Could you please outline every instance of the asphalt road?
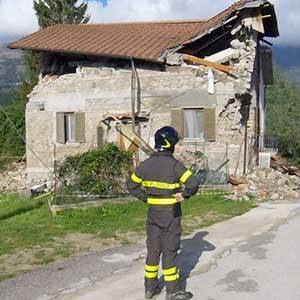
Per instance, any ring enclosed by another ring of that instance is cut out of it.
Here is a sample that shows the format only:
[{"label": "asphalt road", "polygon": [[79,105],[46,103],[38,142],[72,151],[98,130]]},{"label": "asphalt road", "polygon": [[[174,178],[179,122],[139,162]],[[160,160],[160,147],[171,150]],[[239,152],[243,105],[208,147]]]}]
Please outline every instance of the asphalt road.
[{"label": "asphalt road", "polygon": [[[291,300],[300,300],[300,264],[299,260],[300,246],[300,203],[278,203],[276,204],[264,204],[244,215],[210,227],[195,233],[183,240],[179,261],[183,275],[183,283],[189,291],[193,292],[195,300]],[[78,257],[62,264],[54,264],[46,268],[5,281],[0,283],[0,300],[47,300],[51,299],[64,300],[143,300],[143,268],[145,253],[145,249],[141,240],[141,244]],[[164,293],[156,299],[164,300]]]},{"label": "asphalt road", "polygon": [[216,300],[242,300],[300,300],[300,237],[299,233],[300,229],[300,215],[298,213],[283,224],[275,226],[273,229],[265,233],[250,238],[227,250],[224,254],[208,272],[196,274],[189,280],[189,288],[195,292],[195,299]]}]

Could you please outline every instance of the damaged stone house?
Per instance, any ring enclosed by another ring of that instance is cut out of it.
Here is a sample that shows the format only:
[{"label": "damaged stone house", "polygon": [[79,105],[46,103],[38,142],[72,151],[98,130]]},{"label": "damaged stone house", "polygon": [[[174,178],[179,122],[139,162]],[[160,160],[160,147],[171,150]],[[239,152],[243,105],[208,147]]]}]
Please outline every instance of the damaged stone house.
[{"label": "damaged stone house", "polygon": [[111,141],[119,143],[123,147],[130,148],[130,140],[117,130],[120,123],[125,131],[133,130],[146,142],[152,145],[154,132],[161,126],[174,125],[183,137],[178,146],[178,156],[187,162],[194,162],[196,153],[204,153],[209,169],[216,169],[226,159],[230,160],[227,166],[230,174],[246,172],[258,162],[259,153],[264,151],[265,87],[272,83],[272,52],[265,38],[279,36],[275,10],[272,3],[265,0],[252,1],[240,0],[219,14],[207,20],[201,20],[75,25],[58,25],[38,31],[9,45],[10,49],[23,49],[42,53],[43,67],[39,83],[30,95],[26,110],[27,172],[30,178],[47,178],[56,161],[68,156],[87,151]]}]

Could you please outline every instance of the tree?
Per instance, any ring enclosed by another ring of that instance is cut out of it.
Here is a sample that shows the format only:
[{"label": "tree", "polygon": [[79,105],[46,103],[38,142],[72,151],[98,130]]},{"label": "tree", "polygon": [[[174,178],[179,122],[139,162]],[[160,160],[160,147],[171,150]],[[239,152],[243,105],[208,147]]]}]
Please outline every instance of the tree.
[{"label": "tree", "polygon": [[[23,141],[16,132],[16,127],[20,134],[25,135],[25,109],[27,101],[28,101],[27,96],[38,82],[38,78],[41,68],[41,54],[30,51],[24,51],[24,60],[27,71],[27,78],[23,78],[20,83],[17,90],[10,96],[13,100],[9,105],[5,106],[5,114],[1,109],[0,114],[0,170],[3,163],[2,156],[23,156],[25,151],[25,146]],[[86,14],[87,8],[87,3],[82,2],[77,6],[78,0],[33,0],[40,28],[44,28],[48,26],[62,23],[69,24],[87,23],[90,17]],[[7,114],[15,126],[11,126],[6,115]]]},{"label": "tree", "polygon": [[299,164],[300,164],[300,133],[299,129],[300,125],[300,88],[287,79],[284,75],[277,70],[275,73],[275,81],[273,86],[268,87],[267,92],[266,110],[267,112],[267,128],[270,133],[279,133],[280,139],[279,150],[281,154]]},{"label": "tree", "polygon": [[39,28],[43,28],[57,24],[73,24],[88,23],[90,19],[90,16],[86,14],[87,10],[87,3],[81,2],[77,6],[78,0],[34,0],[34,7],[38,20]]}]

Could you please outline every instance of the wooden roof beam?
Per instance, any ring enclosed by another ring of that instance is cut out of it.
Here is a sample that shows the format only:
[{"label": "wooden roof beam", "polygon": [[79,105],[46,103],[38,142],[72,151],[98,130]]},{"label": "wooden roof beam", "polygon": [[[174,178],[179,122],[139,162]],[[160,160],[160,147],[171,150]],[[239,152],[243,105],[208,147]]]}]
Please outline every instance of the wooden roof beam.
[{"label": "wooden roof beam", "polygon": [[209,61],[205,59],[199,58],[191,55],[185,54],[183,54],[182,57],[184,61],[197,65],[201,65],[213,68],[220,71],[224,72],[228,74],[232,74],[235,73],[235,68],[231,66],[228,66],[214,62]]}]

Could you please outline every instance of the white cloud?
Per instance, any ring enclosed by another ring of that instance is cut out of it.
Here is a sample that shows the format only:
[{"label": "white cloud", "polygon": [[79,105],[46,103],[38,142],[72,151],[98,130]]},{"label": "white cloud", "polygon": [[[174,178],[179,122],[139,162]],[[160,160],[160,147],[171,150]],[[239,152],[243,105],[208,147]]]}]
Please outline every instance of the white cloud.
[{"label": "white cloud", "polygon": [[108,0],[107,6],[103,7],[99,1],[94,0],[89,2],[89,10],[92,15],[92,21],[96,22],[119,21],[130,21],[172,19],[181,19],[186,18],[193,19],[206,18],[219,12],[223,9],[232,4],[233,0],[220,0],[216,1],[206,0],[160,0]]},{"label": "white cloud", "polygon": [[35,13],[33,9],[33,0],[0,0],[0,35],[4,36],[14,35],[12,36],[21,35],[25,35],[34,31],[38,29],[37,21],[36,18]]},{"label": "white cloud", "polygon": [[[219,12],[234,2],[234,0],[220,0],[216,1],[210,0],[109,0],[104,8],[99,0],[89,1],[89,12],[92,16],[92,21],[96,23],[103,22],[133,21],[150,20],[173,19],[181,19],[185,18],[192,19],[207,18]],[[0,37],[4,35],[24,35],[32,32],[38,29],[35,15],[32,6],[32,0],[0,0]],[[300,44],[300,0],[276,0],[275,3],[278,15],[281,35],[278,43],[293,44]]]},{"label": "white cloud", "polygon": [[300,0],[275,0],[275,4],[278,15],[279,29],[281,36],[279,40],[278,40],[280,44],[295,44],[300,45]]},{"label": "white cloud", "polygon": [[[187,18],[192,19],[207,18],[216,14],[230,5],[235,1],[233,0],[220,0],[216,1],[210,0],[128,0],[108,0],[107,7],[102,7],[101,3],[95,0],[90,2],[89,7],[93,22],[124,21],[145,20],[178,19]],[[300,45],[300,0],[275,0],[275,5],[278,16],[281,37],[275,42],[283,44],[296,44]]]}]

